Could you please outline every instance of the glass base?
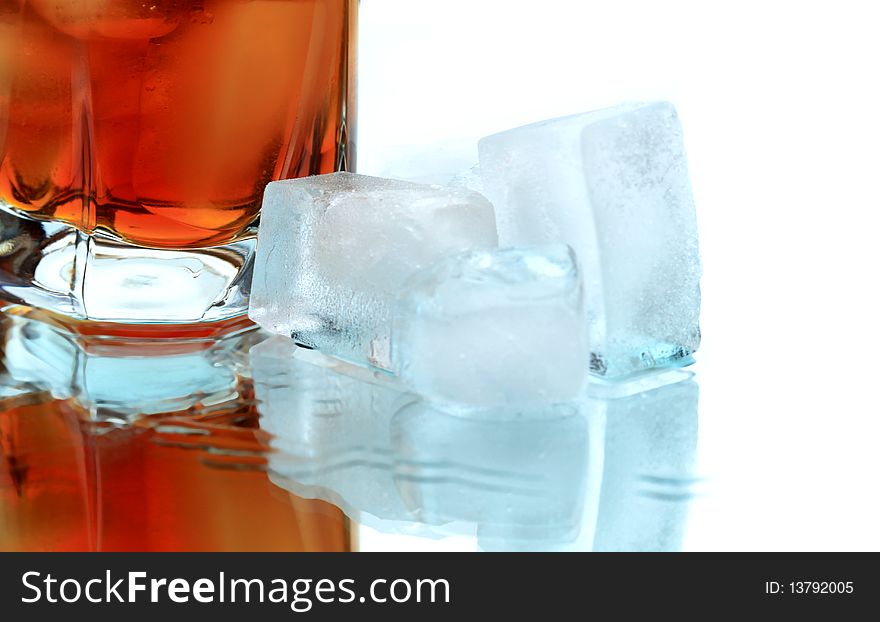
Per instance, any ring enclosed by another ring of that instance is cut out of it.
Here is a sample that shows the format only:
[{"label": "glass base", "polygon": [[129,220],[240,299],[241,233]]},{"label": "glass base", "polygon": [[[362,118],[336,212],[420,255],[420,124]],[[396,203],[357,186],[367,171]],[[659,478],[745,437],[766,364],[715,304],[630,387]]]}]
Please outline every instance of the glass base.
[{"label": "glass base", "polygon": [[129,244],[100,233],[87,234],[61,223],[35,221],[0,211],[0,298],[12,303],[38,307],[75,320],[130,324],[181,325],[199,323],[221,322],[246,314],[256,240],[255,225],[234,242],[221,246],[192,249],[150,249]]}]

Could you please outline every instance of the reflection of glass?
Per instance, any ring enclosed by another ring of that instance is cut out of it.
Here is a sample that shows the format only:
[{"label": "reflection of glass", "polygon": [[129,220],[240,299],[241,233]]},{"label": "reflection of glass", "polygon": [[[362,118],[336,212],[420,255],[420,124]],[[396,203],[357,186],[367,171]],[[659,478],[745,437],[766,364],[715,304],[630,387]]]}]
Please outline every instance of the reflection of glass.
[{"label": "reflection of glass", "polygon": [[482,549],[673,550],[679,547],[692,486],[697,416],[697,385],[689,380],[622,397],[592,398],[538,412],[485,411],[473,416],[449,415],[366,372],[294,348],[287,339],[271,338],[251,350],[255,393],[265,429],[275,435],[269,460],[272,481],[298,495],[332,501],[369,531],[430,537],[466,536]]},{"label": "reflection of glass", "polygon": [[215,342],[149,339],[145,340],[93,338],[68,332],[64,328],[45,321],[38,313],[6,316],[5,366],[10,376],[17,381],[45,390],[57,399],[71,399],[94,419],[124,420],[143,416],[209,407],[237,401],[244,392],[240,351],[261,338],[256,331],[247,331]]},{"label": "reflection of glass", "polygon": [[[349,165],[347,114],[354,92],[347,87],[356,0],[158,0],[146,3],[132,0],[26,0],[0,4],[0,207],[8,213],[2,224],[0,287],[8,297],[77,317],[103,320],[181,322],[220,320],[242,312],[253,243],[252,227],[266,183],[274,179],[331,172]],[[8,259],[26,247],[33,256],[29,266],[16,265]]]},{"label": "reflection of glass", "polygon": [[0,315],[0,533],[0,550],[348,550],[348,524],[342,512],[321,501],[305,500],[279,491],[267,478],[265,471],[268,444],[261,430],[246,364],[247,349],[263,338],[253,330],[213,342],[96,340],[68,334],[34,313],[27,317]]}]

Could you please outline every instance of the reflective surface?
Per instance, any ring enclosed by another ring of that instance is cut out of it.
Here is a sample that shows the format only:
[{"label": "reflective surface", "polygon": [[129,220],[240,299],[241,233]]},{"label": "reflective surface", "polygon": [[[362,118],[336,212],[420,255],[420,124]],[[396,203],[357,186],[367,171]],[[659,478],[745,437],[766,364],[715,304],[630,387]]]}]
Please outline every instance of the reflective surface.
[{"label": "reflective surface", "polygon": [[248,328],[217,338],[194,341],[90,336],[72,333],[40,312],[11,307],[2,317],[3,366],[0,405],[0,550],[342,550],[357,549],[580,550],[680,550],[696,479],[694,468],[698,426],[698,385],[683,372],[671,384],[640,392],[612,391],[571,404],[526,411],[491,410],[464,416],[447,413],[409,393],[384,376],[296,348],[291,341]]},{"label": "reflective surface", "polygon": [[382,378],[337,363],[330,368],[312,364],[297,356],[322,359],[311,353],[296,352],[287,339],[273,338],[251,350],[255,391],[266,429],[274,435],[269,463],[272,481],[294,493],[332,501],[363,526],[369,542],[370,535],[404,533],[420,537],[426,546],[438,538],[463,538],[469,548],[494,550],[569,549],[578,550],[679,549],[691,489],[697,434],[697,384],[688,380],[623,398],[598,398],[536,411],[493,410],[465,415],[450,414],[386,383]]},{"label": "reflective surface", "polygon": [[[592,398],[552,409],[459,416],[440,411],[378,374],[293,348],[290,341],[249,329],[195,341],[73,335],[38,313],[7,310],[0,322],[0,550],[807,550],[880,548],[873,483],[878,472],[873,419],[864,409],[843,408],[849,398],[832,384],[806,383],[798,387],[740,365],[731,340],[713,339],[734,353],[730,361],[716,357],[717,347],[697,357],[696,376],[681,372],[642,377],[630,385],[592,384]],[[837,394],[841,407],[817,419],[809,405],[820,407]]]},{"label": "reflective surface", "polygon": [[32,314],[3,316],[0,331],[4,351],[0,388],[0,550],[162,550],[319,550],[342,551],[350,549],[349,523],[340,510],[324,502],[303,499],[273,485],[266,476],[268,437],[260,428],[251,381],[246,371],[248,347],[261,338],[253,330],[213,341],[194,342],[76,337]]}]

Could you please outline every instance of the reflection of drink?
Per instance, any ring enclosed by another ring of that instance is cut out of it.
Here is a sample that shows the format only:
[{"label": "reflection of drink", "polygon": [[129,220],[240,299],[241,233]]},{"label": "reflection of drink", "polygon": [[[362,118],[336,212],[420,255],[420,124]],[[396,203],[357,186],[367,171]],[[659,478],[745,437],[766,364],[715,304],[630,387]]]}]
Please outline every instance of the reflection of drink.
[{"label": "reflection of drink", "polygon": [[355,4],[350,0],[14,0],[0,3],[0,201],[10,208],[40,219],[60,220],[87,232],[104,230],[134,244],[155,247],[192,247],[226,243],[236,237],[258,212],[264,184],[277,178],[332,172],[346,155],[344,126],[349,12]]},{"label": "reflection of drink", "polygon": [[[259,465],[250,466],[240,457],[231,465],[222,463],[223,456],[212,452],[213,463],[206,463],[204,452],[171,441],[175,436],[161,433],[161,426],[114,427],[85,421],[80,410],[71,400],[56,401],[42,394],[0,399],[0,531],[0,551],[348,551],[348,523],[341,511],[324,502],[280,494]],[[214,442],[259,450],[259,430],[250,429],[256,419],[249,407],[240,407],[207,419],[205,428],[214,430]],[[169,414],[169,429],[187,420],[189,413]]]},{"label": "reflection of drink", "polygon": [[82,338],[62,331],[37,314],[28,317],[0,314],[0,551],[13,550],[221,550],[337,551],[349,549],[348,522],[340,510],[324,502],[280,493],[265,473],[269,449],[266,433],[260,430],[252,383],[244,366],[248,348],[262,337],[253,331],[212,342],[173,340],[137,341]]}]

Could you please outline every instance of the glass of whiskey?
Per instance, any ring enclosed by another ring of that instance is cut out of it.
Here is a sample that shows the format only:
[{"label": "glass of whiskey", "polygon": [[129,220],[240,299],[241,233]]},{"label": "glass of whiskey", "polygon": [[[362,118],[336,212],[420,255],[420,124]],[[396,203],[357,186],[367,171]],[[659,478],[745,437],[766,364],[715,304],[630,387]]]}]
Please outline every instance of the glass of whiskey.
[{"label": "glass of whiskey", "polygon": [[0,0],[0,300],[42,308],[76,320],[129,324],[194,324],[229,320],[245,313],[262,191],[270,180],[347,170],[353,166],[352,123],[357,0]]}]

